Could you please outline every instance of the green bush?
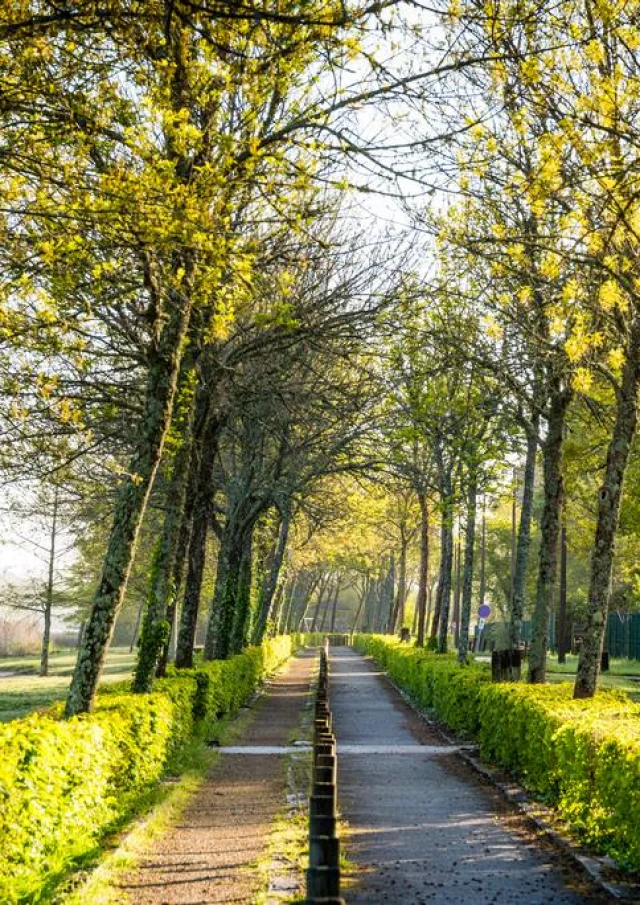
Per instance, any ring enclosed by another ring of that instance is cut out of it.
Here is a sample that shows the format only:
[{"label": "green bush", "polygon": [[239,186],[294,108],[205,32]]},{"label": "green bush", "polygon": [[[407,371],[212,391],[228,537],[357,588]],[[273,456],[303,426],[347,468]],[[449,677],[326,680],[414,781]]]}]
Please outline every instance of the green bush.
[{"label": "green bush", "polygon": [[420,706],[433,711],[439,719],[456,730],[477,739],[482,757],[509,769],[520,778],[525,786],[555,806],[579,837],[598,850],[614,856],[622,867],[640,870],[640,706],[618,692],[601,691],[594,700],[573,701],[571,684],[532,686],[521,683],[491,684],[488,667],[477,664],[460,666],[453,656],[441,655],[410,647],[383,636],[356,635],[353,646],[372,656]]},{"label": "green bush", "polygon": [[130,813],[137,799],[159,780],[194,732],[211,724],[218,716],[236,711],[253,693],[260,680],[285,660],[299,643],[296,635],[267,640],[259,647],[250,648],[229,660],[205,664],[196,669],[178,672],[156,683],[152,694],[138,695],[119,689],[99,694],[94,712],[66,721],[61,718],[61,704],[44,714],[36,714],[0,725],[0,902],[37,901],[42,888],[62,874],[74,860],[94,850],[106,832]]}]

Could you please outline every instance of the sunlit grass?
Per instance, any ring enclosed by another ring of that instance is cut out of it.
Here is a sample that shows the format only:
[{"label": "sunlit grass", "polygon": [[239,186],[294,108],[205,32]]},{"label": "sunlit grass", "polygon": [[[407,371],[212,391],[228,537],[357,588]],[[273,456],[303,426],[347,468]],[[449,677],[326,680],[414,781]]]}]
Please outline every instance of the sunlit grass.
[{"label": "sunlit grass", "polygon": [[[609,675],[618,676],[640,676],[640,661],[617,658],[610,658],[610,666]],[[577,667],[578,659],[578,655],[566,655],[566,663],[558,665],[557,656],[553,655],[549,655],[547,659],[547,671],[555,673],[564,673],[575,674]]]},{"label": "sunlit grass", "polygon": [[[633,700],[640,701],[640,661],[617,658],[611,658],[609,671],[605,673],[600,673],[598,687],[604,689],[616,689],[629,695]],[[578,659],[577,655],[567,655],[565,664],[558,664],[556,656],[548,656],[547,661],[547,680],[552,683],[563,682],[572,682],[577,668]]]},{"label": "sunlit grass", "polygon": [[[39,657],[0,658],[0,721],[4,722],[21,717],[35,710],[43,709],[64,698],[68,689],[76,658],[76,651],[67,651],[50,655],[50,675],[42,678],[37,674],[39,669]],[[115,648],[108,652],[101,682],[106,683],[123,680],[131,676],[136,655],[135,651],[131,653],[127,648]],[[4,673],[15,673],[14,675],[2,677]]]},{"label": "sunlit grass", "polygon": [[[598,687],[602,689],[616,689],[627,694],[635,701],[640,701],[640,661],[617,658],[610,658],[610,670],[606,673],[600,673]],[[578,655],[567,655],[565,664],[558,664],[557,656],[549,654],[547,658],[547,681],[551,683],[568,682],[573,682],[577,667]],[[490,663],[490,655],[482,655],[476,658],[482,662]],[[527,663],[523,664],[523,679],[526,679]]]}]

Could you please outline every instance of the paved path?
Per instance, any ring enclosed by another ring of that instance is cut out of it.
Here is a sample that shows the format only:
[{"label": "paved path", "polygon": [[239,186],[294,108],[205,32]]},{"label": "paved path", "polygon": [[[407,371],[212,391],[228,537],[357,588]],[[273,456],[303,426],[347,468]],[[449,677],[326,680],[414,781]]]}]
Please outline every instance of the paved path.
[{"label": "paved path", "polygon": [[593,905],[611,900],[586,886],[583,879],[548,846],[536,840],[520,819],[491,787],[483,782],[408,706],[371,662],[346,647],[331,649],[331,703],[338,742],[340,808],[349,825],[346,854],[358,868],[348,880],[343,893],[349,905],[548,905]]},{"label": "paved path", "polygon": [[[121,881],[122,901],[136,905],[204,905],[208,903],[251,904],[262,880],[255,864],[264,854],[274,819],[286,803],[285,780],[283,758],[273,753],[244,755],[238,754],[220,757],[179,822],[160,838],[142,860],[140,867]],[[241,746],[266,746],[278,751],[290,741],[300,723],[309,690],[310,679],[317,656],[314,651],[293,658],[288,669],[274,679],[256,705],[256,716],[238,741]]]}]

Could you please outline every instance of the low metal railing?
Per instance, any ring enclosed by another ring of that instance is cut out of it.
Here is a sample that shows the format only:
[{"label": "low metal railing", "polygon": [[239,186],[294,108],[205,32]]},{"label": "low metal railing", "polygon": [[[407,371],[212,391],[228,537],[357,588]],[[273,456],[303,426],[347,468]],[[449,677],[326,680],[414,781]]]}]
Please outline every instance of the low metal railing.
[{"label": "low metal railing", "polygon": [[326,639],[320,654],[319,678],[315,706],[312,783],[309,812],[309,867],[307,871],[307,904],[312,905],[344,905],[344,901],[340,896],[340,851],[337,830],[337,765],[336,742],[329,700],[329,643]]}]

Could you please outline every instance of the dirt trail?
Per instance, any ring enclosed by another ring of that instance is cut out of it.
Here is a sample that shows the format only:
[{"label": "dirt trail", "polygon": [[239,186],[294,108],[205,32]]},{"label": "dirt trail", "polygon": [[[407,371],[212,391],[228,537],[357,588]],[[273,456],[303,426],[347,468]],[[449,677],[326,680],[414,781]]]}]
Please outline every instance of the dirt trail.
[{"label": "dirt trail", "polygon": [[346,844],[348,858],[357,866],[342,892],[349,905],[484,905],[581,905],[613,901],[589,886],[578,872],[550,847],[534,837],[518,815],[413,712],[373,663],[347,648],[333,648],[331,659],[331,700],[338,743],[338,779],[340,808],[349,825]]},{"label": "dirt trail", "polygon": [[[254,864],[264,852],[274,818],[285,804],[286,796],[282,756],[272,755],[222,755],[178,824],[157,841],[133,873],[120,882],[124,901],[136,905],[204,905],[208,903],[250,903],[260,884],[260,875]],[[287,670],[276,677],[256,704],[256,716],[235,744],[248,746],[267,745],[285,745],[300,723],[307,696],[316,655],[310,652],[303,652],[291,660]]]}]

